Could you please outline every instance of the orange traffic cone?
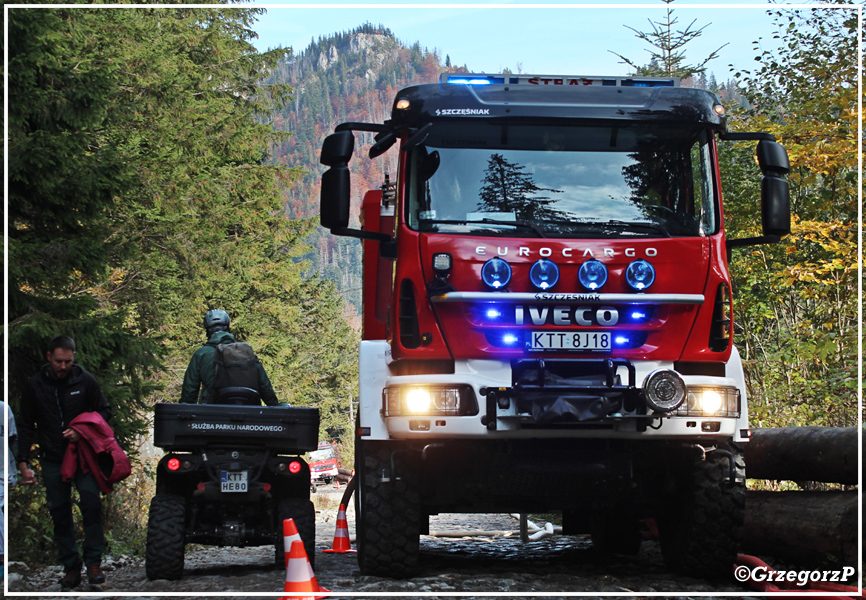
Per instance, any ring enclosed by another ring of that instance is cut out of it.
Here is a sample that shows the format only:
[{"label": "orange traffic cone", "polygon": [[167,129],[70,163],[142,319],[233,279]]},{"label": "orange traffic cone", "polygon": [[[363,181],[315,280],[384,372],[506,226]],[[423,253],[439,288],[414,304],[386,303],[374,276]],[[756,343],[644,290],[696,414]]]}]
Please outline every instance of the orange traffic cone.
[{"label": "orange traffic cone", "polygon": [[[309,600],[326,598],[329,590],[319,586],[305,550],[304,545],[293,519],[286,519],[283,523],[284,543],[286,562],[286,576],[284,592],[293,592],[292,595],[283,597],[279,600]],[[318,592],[312,595],[306,594],[309,592]]]},{"label": "orange traffic cone", "polygon": [[345,504],[341,504],[338,511],[336,531],[333,543],[331,549],[322,550],[325,553],[354,553],[356,550],[351,549],[346,514],[346,509]]}]

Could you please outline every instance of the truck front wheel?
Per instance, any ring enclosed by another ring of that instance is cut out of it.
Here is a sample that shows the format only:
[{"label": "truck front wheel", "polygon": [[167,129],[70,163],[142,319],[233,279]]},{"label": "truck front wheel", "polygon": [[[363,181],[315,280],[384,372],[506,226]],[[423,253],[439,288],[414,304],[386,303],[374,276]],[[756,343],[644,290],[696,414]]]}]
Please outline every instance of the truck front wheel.
[{"label": "truck front wheel", "polygon": [[745,510],[745,467],[742,449],[734,443],[720,444],[718,451],[708,453],[704,461],[699,452],[692,452],[683,458],[676,476],[676,492],[669,497],[668,508],[658,521],[661,550],[667,566],[679,572],[712,579],[729,578],[741,545]]},{"label": "truck front wheel", "polygon": [[181,578],[183,572],[185,543],[184,536],[185,512],[185,502],[182,497],[171,494],[157,494],[151,501],[147,530],[146,547],[146,577],[151,580],[159,579],[176,580]]},{"label": "truck front wheel", "polygon": [[358,558],[361,574],[394,578],[403,578],[413,575],[417,568],[420,543],[420,499],[418,489],[418,479],[411,457],[411,450],[394,450],[392,445],[358,441],[356,443],[356,467],[359,484],[356,495],[357,535]]}]

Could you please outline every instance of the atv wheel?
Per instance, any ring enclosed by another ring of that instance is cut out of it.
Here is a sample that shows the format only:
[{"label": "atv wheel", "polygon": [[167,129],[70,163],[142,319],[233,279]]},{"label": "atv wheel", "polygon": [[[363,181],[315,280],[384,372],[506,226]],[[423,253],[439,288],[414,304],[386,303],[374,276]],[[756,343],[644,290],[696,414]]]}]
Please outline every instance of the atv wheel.
[{"label": "atv wheel", "polygon": [[[696,452],[685,458],[677,478],[677,492],[670,497],[669,509],[658,522],[661,548],[666,564],[676,571],[710,579],[729,578],[741,545],[745,510],[745,467],[742,450],[736,443],[720,444],[720,452],[709,452],[704,461]],[[733,456],[733,466],[728,458]]]},{"label": "atv wheel", "polygon": [[286,568],[283,529],[283,521],[292,518],[304,543],[304,547],[311,566],[315,567],[315,544],[316,538],[315,509],[312,502],[303,498],[288,498],[280,501],[278,508],[278,519],[275,546],[275,566]]},{"label": "atv wheel", "polygon": [[182,497],[170,494],[157,494],[152,500],[149,512],[146,543],[146,577],[151,580],[159,579],[176,580],[181,578],[184,565],[184,549],[185,502]]},{"label": "atv wheel", "polygon": [[391,473],[392,445],[357,441],[356,446],[356,468],[359,484],[356,493],[357,542],[358,558],[361,574],[394,578],[404,578],[412,575],[417,568],[420,545],[420,499],[418,491],[418,479],[411,463],[406,460],[407,453],[398,452],[394,457],[396,473]]}]

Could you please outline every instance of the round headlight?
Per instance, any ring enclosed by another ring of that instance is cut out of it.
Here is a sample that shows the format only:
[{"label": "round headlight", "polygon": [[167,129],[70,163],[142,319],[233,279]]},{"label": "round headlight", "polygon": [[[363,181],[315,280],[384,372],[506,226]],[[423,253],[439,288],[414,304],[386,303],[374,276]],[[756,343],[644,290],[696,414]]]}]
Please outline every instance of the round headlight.
[{"label": "round headlight", "polygon": [[533,285],[539,289],[544,290],[552,288],[557,282],[559,278],[559,270],[556,264],[550,260],[540,259],[533,264],[530,270],[530,280]]},{"label": "round headlight", "polygon": [[644,260],[636,260],[629,264],[625,274],[628,285],[635,290],[642,291],[650,287],[654,281],[655,277],[655,271],[653,266],[648,262]]},{"label": "round headlight", "polygon": [[581,265],[578,274],[579,283],[589,290],[596,290],[602,287],[606,282],[608,278],[608,272],[606,266],[601,261],[595,260],[589,260]]},{"label": "round headlight", "polygon": [[510,265],[504,260],[497,257],[489,260],[484,264],[481,270],[481,276],[484,283],[491,288],[495,289],[499,289],[503,288],[507,285],[511,278],[512,273]]},{"label": "round headlight", "polygon": [[645,399],[648,406],[653,410],[659,412],[670,412],[681,406],[687,395],[687,388],[682,378],[674,371],[666,369],[659,369],[649,374],[644,382],[643,389]]}]

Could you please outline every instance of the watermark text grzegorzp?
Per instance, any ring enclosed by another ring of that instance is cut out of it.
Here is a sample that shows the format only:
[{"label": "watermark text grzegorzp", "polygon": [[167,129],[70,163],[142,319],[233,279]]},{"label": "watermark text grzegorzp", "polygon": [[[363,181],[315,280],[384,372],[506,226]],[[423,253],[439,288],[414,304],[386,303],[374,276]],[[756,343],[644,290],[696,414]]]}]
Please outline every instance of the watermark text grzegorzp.
[{"label": "watermark text grzegorzp", "polygon": [[856,572],[854,567],[845,567],[833,570],[774,570],[764,565],[757,566],[753,568],[740,564],[734,571],[735,578],[741,582],[750,581],[776,583],[788,582],[804,586],[811,582],[844,582],[853,576]]}]

